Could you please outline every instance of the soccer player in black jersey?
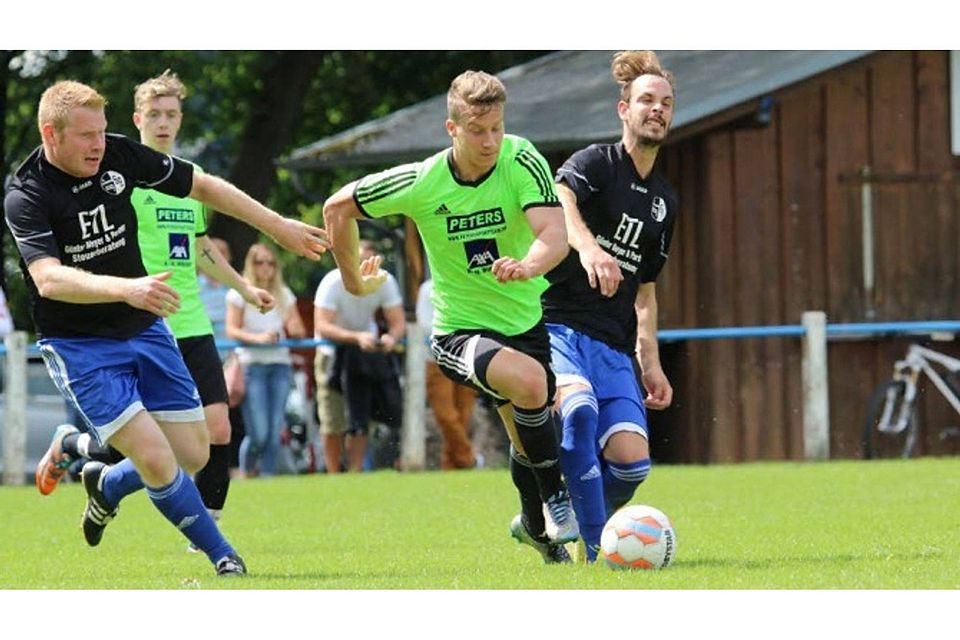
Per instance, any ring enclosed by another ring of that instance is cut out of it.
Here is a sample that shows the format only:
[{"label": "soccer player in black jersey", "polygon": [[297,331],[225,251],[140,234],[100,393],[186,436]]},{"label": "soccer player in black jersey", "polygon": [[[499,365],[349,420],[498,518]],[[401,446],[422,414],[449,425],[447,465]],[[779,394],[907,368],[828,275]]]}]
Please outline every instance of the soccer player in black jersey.
[{"label": "soccer player in black jersey", "polygon": [[[657,308],[655,281],[666,260],[678,206],[675,192],[654,167],[658,151],[669,131],[673,115],[674,91],[672,74],[662,69],[653,51],[623,51],[613,57],[612,72],[622,91],[616,107],[622,123],[622,140],[616,144],[595,144],[575,153],[557,172],[558,194],[563,205],[571,251],[562,263],[546,275],[551,285],[542,297],[544,316],[550,334],[552,359],[558,387],[556,407],[562,424],[561,463],[575,507],[588,562],[596,558],[601,530],[608,516],[628,502],[650,471],[646,408],[663,409],[671,405],[673,390],[661,367],[657,344]],[[639,361],[645,397],[638,386],[633,357]]]},{"label": "soccer player in black jersey", "polygon": [[75,81],[61,81],[46,89],[38,106],[38,125],[43,144],[18,168],[4,201],[7,221],[18,248],[41,352],[53,381],[85,417],[84,425],[98,441],[108,442],[128,458],[111,468],[99,462],[88,462],[81,473],[88,500],[81,524],[87,544],[97,546],[124,496],[144,487],[157,509],[211,560],[218,575],[244,575],[247,568],[208,514],[190,474],[207,464],[209,440],[199,395],[164,318],[179,308],[179,295],[167,283],[171,272],[147,274],[141,258],[131,194],[135,186],[151,188],[178,197],[188,196],[245,221],[273,236],[283,247],[314,260],[327,248],[326,231],[276,214],[222,179],[196,172],[190,164],[120,136],[106,134],[105,99],[93,89]]}]

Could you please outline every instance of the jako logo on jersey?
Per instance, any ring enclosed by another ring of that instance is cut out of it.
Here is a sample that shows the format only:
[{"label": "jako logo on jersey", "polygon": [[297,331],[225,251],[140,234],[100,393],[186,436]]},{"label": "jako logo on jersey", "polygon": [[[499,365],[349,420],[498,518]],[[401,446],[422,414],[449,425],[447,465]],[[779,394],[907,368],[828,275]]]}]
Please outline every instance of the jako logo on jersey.
[{"label": "jako logo on jersey", "polygon": [[80,184],[74,186],[70,189],[74,194],[78,193],[83,190],[91,186],[93,183],[90,179]]},{"label": "jako logo on jersey", "polygon": [[468,271],[476,271],[490,269],[495,261],[500,257],[497,245],[494,239],[486,238],[463,243],[468,263]]},{"label": "jako logo on jersey", "polygon": [[644,194],[648,192],[648,190],[644,187],[633,182],[631,182],[630,187],[631,190],[637,191]]},{"label": "jako logo on jersey", "polygon": [[168,258],[176,260],[189,260],[190,256],[189,249],[189,235],[182,233],[171,233],[169,236],[169,249]]},{"label": "jako logo on jersey", "polygon": [[447,218],[447,232],[452,234],[502,225],[505,223],[505,217],[501,207],[479,211],[465,215],[453,216]]},{"label": "jako logo on jersey", "polygon": [[125,178],[119,173],[111,170],[104,173],[100,179],[100,187],[106,192],[113,195],[120,195],[125,189]]},{"label": "jako logo on jersey", "polygon": [[662,222],[665,218],[667,214],[667,207],[663,198],[658,196],[654,197],[651,212],[653,219],[657,222]]}]

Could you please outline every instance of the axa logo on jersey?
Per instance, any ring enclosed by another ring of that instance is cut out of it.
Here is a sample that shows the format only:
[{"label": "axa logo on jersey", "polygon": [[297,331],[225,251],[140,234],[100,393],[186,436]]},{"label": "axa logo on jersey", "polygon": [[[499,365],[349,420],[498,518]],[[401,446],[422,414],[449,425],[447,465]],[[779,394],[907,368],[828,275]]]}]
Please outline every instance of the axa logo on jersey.
[{"label": "axa logo on jersey", "polygon": [[495,261],[500,257],[496,241],[490,238],[486,238],[465,242],[464,247],[466,255],[468,271],[473,272],[486,270],[490,269]]},{"label": "axa logo on jersey", "polygon": [[188,234],[182,233],[171,233],[169,236],[169,250],[168,257],[173,260],[190,260],[190,239]]}]

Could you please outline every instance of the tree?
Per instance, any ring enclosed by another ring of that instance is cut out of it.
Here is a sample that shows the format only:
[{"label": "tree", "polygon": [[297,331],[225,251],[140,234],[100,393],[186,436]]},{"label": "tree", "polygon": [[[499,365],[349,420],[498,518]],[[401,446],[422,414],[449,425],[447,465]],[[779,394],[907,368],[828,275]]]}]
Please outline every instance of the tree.
[{"label": "tree", "polygon": [[[467,67],[495,72],[538,56],[544,52],[525,51],[0,51],[0,113],[3,117],[0,135],[0,155],[6,175],[39,143],[36,127],[36,104],[43,89],[59,79],[72,78],[96,87],[108,100],[109,130],[137,137],[132,121],[134,86],[168,68],[176,71],[189,89],[178,153],[197,162],[211,173],[226,176],[236,185],[281,213],[319,222],[320,200],[336,186],[358,175],[358,171],[332,171],[309,176],[308,192],[298,188],[287,173],[277,170],[273,162],[298,147],[446,91],[452,78]],[[25,310],[25,289],[16,266],[16,250],[5,233],[0,252],[17,327],[30,327]],[[216,216],[211,231],[228,239],[238,267],[257,232],[225,216]],[[285,267],[293,290],[307,294],[308,284],[317,277],[315,264],[284,255]]]}]

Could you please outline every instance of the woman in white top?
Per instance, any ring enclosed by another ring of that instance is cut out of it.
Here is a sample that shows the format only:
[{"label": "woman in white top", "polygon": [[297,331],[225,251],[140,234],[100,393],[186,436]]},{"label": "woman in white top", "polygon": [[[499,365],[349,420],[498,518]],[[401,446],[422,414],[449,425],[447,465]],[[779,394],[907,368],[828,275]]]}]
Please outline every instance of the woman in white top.
[{"label": "woman in white top", "polygon": [[[289,348],[279,346],[275,347],[237,347],[237,355],[244,368],[246,393],[241,406],[246,432],[240,446],[239,459],[241,473],[248,476],[258,467],[260,476],[275,476],[285,407],[292,379],[292,371]],[[305,329],[297,309],[295,296],[283,281],[281,267],[273,250],[264,244],[253,244],[247,253],[243,275],[248,281],[270,292],[278,303],[270,312],[263,313],[247,303],[232,289],[226,295],[227,306],[226,325],[227,337],[242,343],[253,345],[269,345],[288,338],[301,338],[305,336]]]}]

